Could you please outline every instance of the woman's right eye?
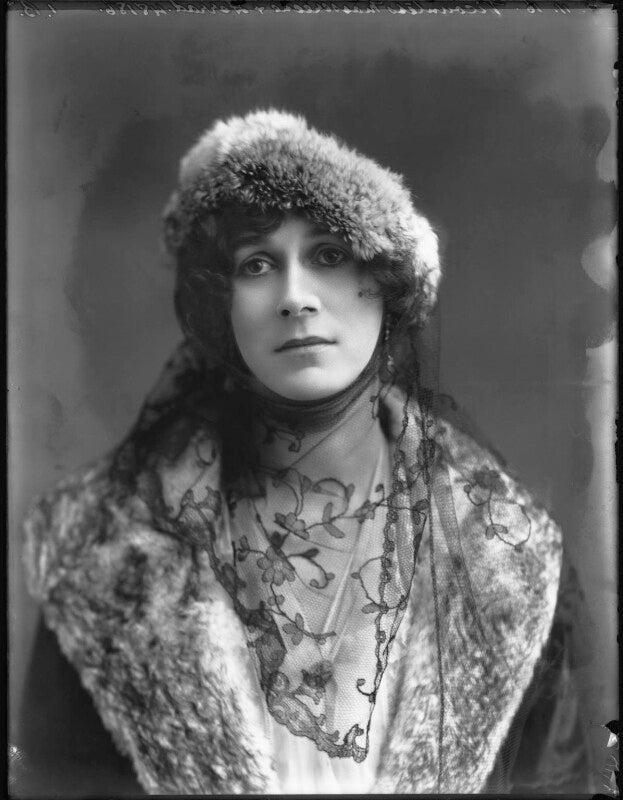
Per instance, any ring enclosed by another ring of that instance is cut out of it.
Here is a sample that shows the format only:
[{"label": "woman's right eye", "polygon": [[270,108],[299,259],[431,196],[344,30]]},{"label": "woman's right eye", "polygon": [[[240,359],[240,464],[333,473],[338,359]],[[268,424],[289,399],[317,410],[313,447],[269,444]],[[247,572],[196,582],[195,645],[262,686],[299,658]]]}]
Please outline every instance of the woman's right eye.
[{"label": "woman's right eye", "polygon": [[258,277],[267,273],[273,268],[272,264],[268,260],[261,258],[251,258],[242,263],[237,270],[237,274],[244,276]]}]

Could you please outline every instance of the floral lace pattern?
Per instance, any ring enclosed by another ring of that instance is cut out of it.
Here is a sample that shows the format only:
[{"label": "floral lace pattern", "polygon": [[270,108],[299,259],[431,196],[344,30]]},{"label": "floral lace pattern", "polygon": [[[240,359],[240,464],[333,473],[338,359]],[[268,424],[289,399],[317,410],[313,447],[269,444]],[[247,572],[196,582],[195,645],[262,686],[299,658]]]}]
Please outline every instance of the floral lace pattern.
[{"label": "floral lace pattern", "polygon": [[[244,482],[223,486],[220,473],[219,420],[214,411],[216,394],[206,390],[205,376],[187,364],[170,366],[173,373],[151,396],[134,430],[116,454],[111,474],[120,493],[141,497],[155,527],[205,550],[217,579],[227,591],[244,626],[270,714],[295,735],[307,737],[330,756],[361,761],[367,756],[372,713],[393,642],[407,607],[421,540],[431,515],[437,449],[433,418],[407,394],[403,396],[400,429],[394,432],[384,456],[369,469],[370,489],[332,477],[312,478],[305,469],[305,439],[284,427],[266,432],[286,442],[288,451],[300,454],[292,467],[278,470],[259,465],[251,476],[252,492],[244,491]],[[483,535],[520,549],[530,536],[531,522],[524,508],[511,498],[498,472],[486,465],[463,478],[466,497],[484,521]],[[463,591],[477,621],[478,614],[462,559],[458,534],[444,528],[460,581],[467,581]],[[376,414],[390,388],[383,384],[371,407]]]},{"label": "floral lace pattern", "polygon": [[[258,497],[251,498],[230,490],[227,500],[232,557],[222,548],[214,547],[213,556],[218,569],[232,568],[236,577],[229,585],[232,596],[247,615],[250,647],[257,660],[261,682],[271,714],[293,733],[311,737],[320,749],[335,757],[365,758],[369,745],[369,729],[376,696],[394,639],[406,608],[420,540],[429,508],[426,468],[421,447],[415,461],[410,461],[398,438],[392,465],[389,450],[381,454],[372,472],[370,491],[365,500],[355,502],[355,485],[330,477],[314,480],[305,471],[305,442],[294,432],[288,449],[299,454],[295,467],[285,470],[262,468],[254,474],[254,485],[262,487]],[[421,419],[410,418],[403,427],[421,425]],[[279,429],[280,438],[288,437],[286,430]],[[267,430],[266,438],[276,435],[274,430]]]}]

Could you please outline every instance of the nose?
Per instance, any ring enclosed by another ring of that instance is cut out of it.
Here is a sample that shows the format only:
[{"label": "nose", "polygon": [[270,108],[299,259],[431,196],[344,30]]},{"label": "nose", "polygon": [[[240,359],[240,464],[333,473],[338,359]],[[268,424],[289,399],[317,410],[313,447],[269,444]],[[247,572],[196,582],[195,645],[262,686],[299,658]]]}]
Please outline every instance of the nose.
[{"label": "nose", "polygon": [[320,300],[317,293],[314,278],[300,261],[295,260],[287,264],[282,273],[281,294],[277,306],[277,314],[283,318],[313,315],[320,311]]}]

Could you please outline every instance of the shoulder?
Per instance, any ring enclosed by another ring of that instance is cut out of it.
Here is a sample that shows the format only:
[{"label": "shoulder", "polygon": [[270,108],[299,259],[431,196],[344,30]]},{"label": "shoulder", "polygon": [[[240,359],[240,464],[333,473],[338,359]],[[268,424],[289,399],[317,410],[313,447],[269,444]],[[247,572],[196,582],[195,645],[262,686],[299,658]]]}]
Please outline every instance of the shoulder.
[{"label": "shoulder", "polygon": [[[440,694],[441,681],[447,701],[438,713],[443,714],[446,735],[444,752],[445,782],[443,791],[481,791],[527,689],[552,628],[560,578],[562,551],[562,533],[548,512],[536,502],[495,453],[446,420],[423,412],[398,396],[394,419],[402,409],[406,456],[418,459],[416,467],[426,470],[430,504],[429,521],[420,552],[410,605],[409,649],[397,728],[404,726],[404,741],[408,741],[412,719],[421,713],[421,688],[426,683],[431,704]],[[436,785],[433,777],[424,792]],[[433,737],[434,714],[429,728]]]},{"label": "shoulder", "polygon": [[49,592],[53,573],[64,565],[65,569],[72,568],[89,541],[95,542],[105,533],[102,529],[105,515],[102,503],[110,463],[109,459],[102,459],[67,476],[54,487],[37,497],[33,502],[23,522],[25,541],[23,557],[30,591],[37,600],[45,600]]},{"label": "shoulder", "polygon": [[[236,733],[210,723],[211,716],[237,721],[241,705],[249,719],[255,714],[253,686],[246,671],[244,636],[225,591],[215,579],[207,555],[191,537],[177,536],[172,524],[165,529],[165,511],[150,509],[140,491],[124,497],[111,479],[109,458],[93,467],[79,472],[39,499],[26,519],[26,564],[31,591],[41,603],[46,625],[55,633],[61,651],[77,672],[120,752],[131,756],[141,785],[150,791],[200,790],[212,779],[172,770],[163,772],[162,764],[171,764],[180,745],[180,720],[190,719],[195,734],[189,738],[185,727],[182,745],[213,765],[221,752],[230,753]],[[191,459],[182,455],[177,459],[165,458],[169,471],[195,469]],[[168,509],[171,518],[185,514],[184,508]],[[234,696],[238,705],[234,709],[222,710]],[[205,742],[209,739],[215,747],[205,756]],[[207,515],[210,494],[201,510]],[[155,484],[162,479],[154,472],[151,477]],[[192,529],[192,519],[180,527]],[[200,704],[197,700],[197,686],[201,688]]]},{"label": "shoulder", "polygon": [[538,656],[546,642],[552,626],[559,589],[563,551],[561,530],[546,509],[539,504],[493,452],[445,421],[437,421],[435,443],[439,450],[433,486],[433,503],[444,535],[442,545],[452,564],[466,567],[474,597],[482,615],[482,624],[508,663],[514,663],[520,672],[522,658],[528,663]]},{"label": "shoulder", "polygon": [[24,521],[25,540],[24,559],[30,591],[40,601],[48,600],[52,591],[59,595],[61,583],[82,578],[88,584],[93,575],[118,574],[126,562],[133,564],[139,551],[151,562],[169,558],[171,553],[186,545],[176,528],[174,510],[182,511],[188,489],[201,480],[204,493],[202,512],[215,514],[218,509],[218,486],[220,474],[220,447],[218,415],[200,372],[190,360],[188,348],[180,347],[166,367],[162,376],[146,400],[137,421],[127,437],[107,456],[73,473],[34,501]]},{"label": "shoulder", "polygon": [[198,566],[192,543],[175,535],[175,531],[159,526],[141,491],[123,493],[111,475],[112,457],[106,457],[93,465],[76,472],[35,500],[23,523],[25,536],[23,558],[30,593],[41,603],[47,624],[58,633],[62,651],[71,658],[73,652],[81,649],[80,639],[90,631],[105,643],[104,627],[109,623],[114,628],[122,619],[141,613],[146,606],[154,607],[166,596],[173,602],[196,591]]},{"label": "shoulder", "polygon": [[[442,518],[442,527],[460,527],[462,543],[476,554],[489,560],[502,559],[519,567],[536,561],[548,579],[558,586],[562,556],[562,533],[549,511],[528,491],[492,447],[484,445],[452,421],[432,412],[423,413],[419,405],[395,387],[384,394],[382,401],[388,421],[388,432],[391,439],[400,442],[421,467],[425,448],[431,471],[431,483],[434,505]],[[424,430],[429,446],[423,448]]]},{"label": "shoulder", "polygon": [[447,421],[437,419],[435,427],[435,440],[442,469],[448,476],[454,505],[469,528],[469,539],[495,543],[510,554],[534,554],[554,569],[558,581],[562,555],[562,532],[548,510],[536,500],[498,455]]},{"label": "shoulder", "polygon": [[[550,514],[519,481],[492,448],[483,445],[451,419],[424,409],[398,389],[393,388],[382,397],[390,424],[389,433],[404,446],[407,460],[414,459],[420,473],[424,462],[428,463],[431,504],[431,533],[438,563],[447,563],[446,577],[450,594],[455,596],[457,609],[469,595],[489,615],[493,626],[508,631],[514,629],[521,638],[523,629],[530,628],[530,638],[536,650],[543,644],[551,626],[559,586],[562,560],[562,532]],[[457,576],[462,569],[467,579]],[[426,448],[423,441],[424,435],[428,440]]]}]

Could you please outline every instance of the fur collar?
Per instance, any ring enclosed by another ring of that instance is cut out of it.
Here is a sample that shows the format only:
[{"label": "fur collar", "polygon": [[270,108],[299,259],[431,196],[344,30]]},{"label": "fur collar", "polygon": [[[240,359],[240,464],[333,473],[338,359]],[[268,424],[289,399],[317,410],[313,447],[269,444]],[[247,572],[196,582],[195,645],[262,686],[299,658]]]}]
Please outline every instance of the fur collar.
[{"label": "fur collar", "polygon": [[[79,674],[119,749],[132,760],[140,782],[150,794],[274,793],[280,790],[262,725],[261,693],[247,652],[244,632],[226,593],[214,577],[204,552],[193,543],[177,540],[149,527],[135,497],[119,503],[102,502],[111,460],[82,471],[39,500],[27,520],[25,559],[31,592],[42,604],[47,624],[56,632],[61,648]],[[435,484],[431,536],[422,545],[408,612],[402,624],[409,626],[405,652],[391,696],[392,715],[373,791],[403,793],[480,792],[529,683],[551,627],[560,573],[561,537],[557,527],[503,470],[493,456],[446,423],[439,423],[437,440],[446,478]],[[509,541],[502,522],[513,505],[529,523],[529,536]],[[442,631],[441,664],[445,693],[441,709],[432,564]],[[459,531],[465,570],[457,569],[457,543],[447,530]],[[444,723],[440,767],[439,714],[443,710]],[[480,632],[469,609],[472,601],[479,610]]]}]

